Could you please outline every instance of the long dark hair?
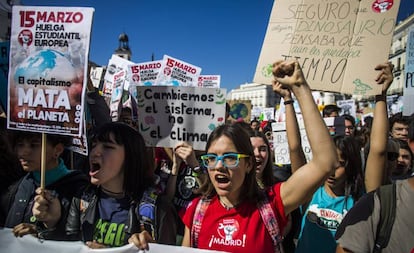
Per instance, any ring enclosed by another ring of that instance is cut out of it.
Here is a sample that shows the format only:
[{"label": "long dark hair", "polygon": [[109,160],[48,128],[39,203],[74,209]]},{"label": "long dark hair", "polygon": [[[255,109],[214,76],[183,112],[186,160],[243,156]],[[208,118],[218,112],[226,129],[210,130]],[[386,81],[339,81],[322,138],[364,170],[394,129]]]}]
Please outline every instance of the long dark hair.
[{"label": "long dark hair", "polygon": [[[255,159],[253,150],[248,133],[243,127],[238,124],[223,124],[216,128],[210,135],[207,142],[206,147],[206,151],[208,150],[214,141],[218,139],[222,136],[228,137],[233,143],[236,148],[237,152],[238,152],[251,156],[248,158],[243,159],[249,159],[251,164],[252,168],[249,173],[247,173],[243,183],[242,189],[241,196],[250,201],[256,202],[259,198],[259,189],[256,182]],[[209,177],[206,177],[206,179],[200,187],[197,192],[201,194],[206,197],[211,197],[217,194],[212,183]]]},{"label": "long dark hair", "polygon": [[153,162],[148,157],[144,140],[140,133],[125,123],[115,122],[104,124],[92,137],[92,142],[96,141],[103,142],[110,142],[110,135],[113,134],[115,143],[124,146],[125,154],[125,158],[123,163],[124,177],[123,187],[127,195],[135,199],[139,199],[147,188],[153,185],[154,181],[153,176]]},{"label": "long dark hair", "polygon": [[336,147],[341,153],[341,155],[345,162],[345,172],[347,177],[346,181],[345,190],[345,196],[351,195],[355,201],[359,199],[363,192],[364,191],[363,186],[362,160],[360,151],[361,149],[359,144],[355,137],[349,136],[334,136],[334,142]]},{"label": "long dark hair", "polygon": [[273,153],[270,147],[270,144],[267,138],[264,133],[257,130],[252,130],[248,132],[251,139],[253,137],[258,137],[262,139],[267,147],[268,157],[268,161],[267,159],[265,167],[263,170],[261,179],[265,187],[269,187],[274,185],[276,183],[276,179],[273,174]]}]

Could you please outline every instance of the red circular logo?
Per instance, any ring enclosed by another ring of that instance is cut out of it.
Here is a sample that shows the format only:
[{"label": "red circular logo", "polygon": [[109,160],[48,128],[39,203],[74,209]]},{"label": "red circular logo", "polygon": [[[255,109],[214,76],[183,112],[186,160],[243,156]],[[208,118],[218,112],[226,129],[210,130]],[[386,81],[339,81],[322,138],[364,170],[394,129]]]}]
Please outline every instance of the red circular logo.
[{"label": "red circular logo", "polygon": [[168,76],[171,74],[171,69],[168,67],[164,69],[164,73],[167,77]]},{"label": "red circular logo", "polygon": [[134,74],[132,77],[132,79],[134,83],[138,83],[140,81],[140,77],[139,74]]},{"label": "red circular logo", "polygon": [[372,8],[374,12],[381,13],[385,12],[392,8],[393,4],[393,0],[375,0],[372,5]]},{"label": "red circular logo", "polygon": [[20,45],[25,46],[30,46],[33,40],[33,36],[31,31],[26,29],[20,32],[18,36],[18,41]]}]

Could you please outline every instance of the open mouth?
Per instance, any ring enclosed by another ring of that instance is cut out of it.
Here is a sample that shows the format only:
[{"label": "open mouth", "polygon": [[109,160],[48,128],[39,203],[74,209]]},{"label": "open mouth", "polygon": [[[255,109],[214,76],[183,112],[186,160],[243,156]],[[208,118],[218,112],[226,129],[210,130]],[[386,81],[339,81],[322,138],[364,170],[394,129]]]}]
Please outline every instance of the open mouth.
[{"label": "open mouth", "polygon": [[260,159],[256,159],[256,168],[259,169],[260,169],[260,168],[262,164],[262,160]]},{"label": "open mouth", "polygon": [[219,184],[226,184],[230,182],[230,180],[227,176],[223,175],[217,175],[216,174],[215,179]]},{"label": "open mouth", "polygon": [[89,171],[90,176],[93,176],[97,174],[101,167],[99,163],[92,162],[90,165],[90,173]]}]

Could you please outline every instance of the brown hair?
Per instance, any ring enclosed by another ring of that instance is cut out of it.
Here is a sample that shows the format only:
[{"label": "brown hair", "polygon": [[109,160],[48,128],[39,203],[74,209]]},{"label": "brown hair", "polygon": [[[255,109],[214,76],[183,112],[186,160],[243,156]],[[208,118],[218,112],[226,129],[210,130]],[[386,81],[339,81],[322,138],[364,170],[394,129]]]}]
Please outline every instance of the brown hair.
[{"label": "brown hair", "polygon": [[[257,202],[260,198],[259,189],[256,182],[255,159],[254,156],[253,148],[251,144],[250,138],[246,130],[239,124],[223,124],[214,130],[210,135],[207,142],[206,149],[207,151],[209,149],[213,142],[222,136],[228,137],[233,143],[236,148],[237,152],[238,152],[251,156],[243,159],[249,159],[252,169],[247,173],[243,183],[241,195],[246,199],[253,202]],[[201,185],[197,192],[201,194],[206,197],[210,198],[217,194],[211,181],[209,177],[207,177]]]}]

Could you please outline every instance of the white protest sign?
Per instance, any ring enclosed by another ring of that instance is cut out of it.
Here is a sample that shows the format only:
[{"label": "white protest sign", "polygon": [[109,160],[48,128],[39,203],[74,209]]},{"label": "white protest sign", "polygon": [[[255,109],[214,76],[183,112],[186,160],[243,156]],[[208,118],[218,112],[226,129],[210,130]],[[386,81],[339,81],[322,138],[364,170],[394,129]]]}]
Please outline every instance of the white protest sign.
[{"label": "white protest sign", "polygon": [[218,126],[225,122],[226,89],[221,89],[190,87],[156,86],[137,86],[137,94],[139,130],[146,141],[147,146],[154,147],[173,147],[179,142],[184,141],[192,144],[194,149],[199,150],[204,150],[207,139],[210,133]]},{"label": "white protest sign", "polygon": [[110,103],[110,116],[113,122],[119,121],[118,120],[120,109],[120,103],[122,98],[124,87],[126,72],[125,70],[121,70],[113,75],[113,85]]},{"label": "white protest sign", "polygon": [[[83,242],[77,241],[64,241],[40,240],[32,235],[28,235],[21,237],[15,237],[11,229],[6,228],[2,229],[0,227],[0,238],[1,252],[24,253],[31,252],[54,253],[58,252],[61,253],[139,253],[144,252],[131,244],[129,244],[119,247],[96,249],[92,249],[86,246]],[[149,243],[149,250],[144,251],[147,253],[166,253],[164,252],[173,253],[218,253],[223,251],[205,250],[188,247],[174,246],[153,243]]]},{"label": "white protest sign", "polygon": [[265,107],[267,108],[263,108],[263,119],[264,121],[275,120],[275,109],[272,107]]},{"label": "white protest sign", "polygon": [[127,78],[126,78],[130,85],[134,85],[137,86],[139,85],[150,86],[154,85],[158,75],[161,69],[162,63],[161,59],[158,61],[145,62],[131,65],[130,64],[127,68]]},{"label": "white protest sign", "polygon": [[[273,139],[274,159],[276,164],[290,164],[289,146],[288,145],[285,122],[272,122]],[[308,162],[312,159],[312,152],[307,136],[303,120],[298,120],[301,142],[303,151]],[[327,127],[330,127],[334,125],[334,117],[323,118]]]},{"label": "white protest sign", "polygon": [[306,79],[314,90],[331,91],[350,94],[371,95],[379,94],[382,88],[374,83],[377,74],[374,68],[377,64],[387,61],[399,6],[401,0],[275,0],[256,69],[253,81],[257,83],[271,84],[272,78],[272,65],[276,60],[297,59],[303,70]]},{"label": "white protest sign", "polygon": [[100,84],[102,79],[104,69],[102,68],[104,67],[91,67],[90,74],[90,78],[94,88],[100,88]]},{"label": "white protest sign", "polygon": [[156,85],[169,86],[187,86],[198,87],[198,78],[201,72],[201,68],[178,59],[172,57],[165,54],[162,61],[162,66],[156,81]]},{"label": "white protest sign", "polygon": [[404,71],[405,75],[405,83],[403,91],[404,96],[403,97],[403,115],[408,116],[414,113],[414,28],[411,28],[407,35],[406,58],[406,62]]},{"label": "white protest sign", "polygon": [[211,88],[220,88],[221,76],[219,75],[200,75],[198,79],[198,87]]},{"label": "white protest sign", "polygon": [[[134,64],[134,63],[116,55],[112,55],[112,56],[108,63],[107,69],[105,73],[104,80],[103,88],[102,91],[104,96],[110,97],[112,93],[113,82],[113,78],[114,74],[122,70],[126,70],[128,66]],[[124,88],[126,91],[129,87],[129,83],[125,83]]]},{"label": "white protest sign", "polygon": [[355,100],[351,99],[347,100],[340,100],[336,101],[337,106],[342,109],[341,110],[340,115],[347,114],[353,116],[356,120],[356,105]]},{"label": "white protest sign", "polygon": [[81,134],[82,121],[84,99],[83,95],[87,85],[88,56],[93,12],[94,8],[78,7],[53,7],[31,6],[13,6],[10,54],[8,110],[8,128],[29,131],[77,136]]}]

